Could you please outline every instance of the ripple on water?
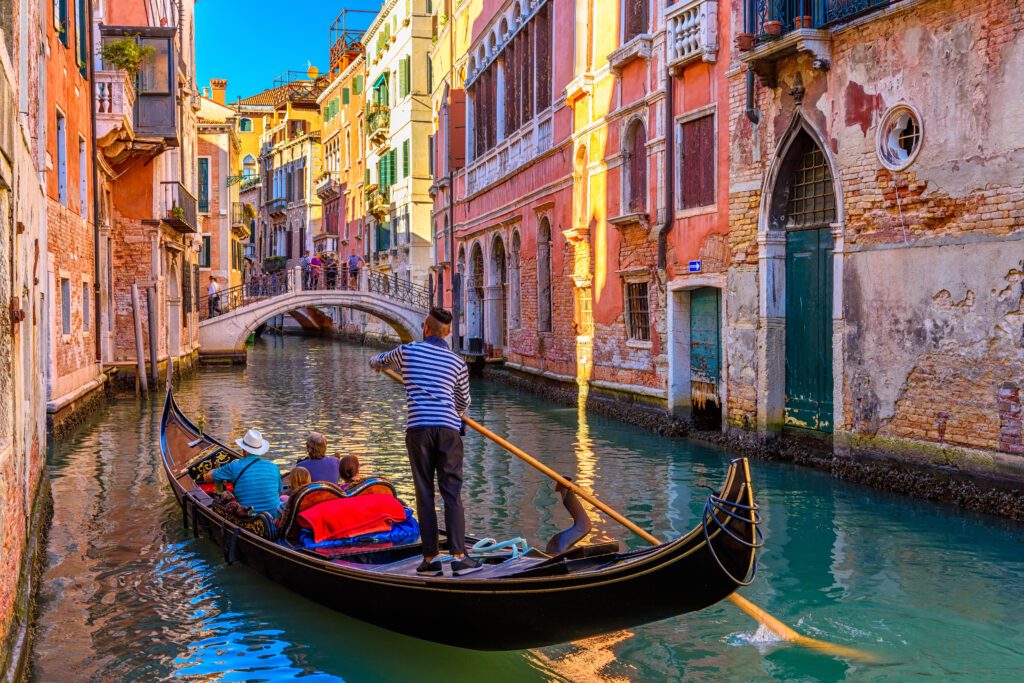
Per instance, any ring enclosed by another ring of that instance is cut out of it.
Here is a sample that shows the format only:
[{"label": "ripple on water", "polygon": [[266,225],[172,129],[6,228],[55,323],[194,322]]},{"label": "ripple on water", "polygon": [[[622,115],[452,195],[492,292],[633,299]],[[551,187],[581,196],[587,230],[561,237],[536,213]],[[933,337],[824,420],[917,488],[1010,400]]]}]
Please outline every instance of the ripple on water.
[{"label": "ripple on water", "polygon": [[[943,680],[1015,680],[1024,660],[1024,532],[1019,526],[840,482],[824,474],[778,463],[753,463],[755,491],[763,510],[766,541],[758,580],[742,593],[808,635],[877,651],[885,663],[876,667],[843,662],[776,643],[730,604],[599,638],[529,652],[479,653],[443,647],[393,634],[334,613],[266,581],[242,565],[227,567],[215,546],[186,532],[159,465],[157,451],[158,401],[120,400],[94,417],[74,438],[48,453],[55,505],[33,668],[37,680],[314,680],[376,681],[695,680],[901,680],[912,676]],[[365,471],[394,479],[402,496],[413,499],[402,435],[404,400],[397,385],[366,370],[367,350],[315,340],[256,345],[246,368],[213,368],[177,388],[180,405],[192,415],[205,414],[210,432],[234,439],[249,427],[262,430],[273,445],[274,462],[289,468],[301,454],[308,430],[325,432],[332,452],[360,454]],[[664,439],[631,427],[507,391],[503,385],[477,383],[471,415],[586,487],[660,537],[676,537],[696,524],[706,493],[700,485],[719,486],[729,454],[696,444]],[[501,538],[522,535],[539,545],[570,521],[546,478],[472,433],[466,439],[465,488],[469,527]],[[593,538],[640,545],[603,515],[594,514]],[[449,619],[485,621],[494,615],[429,615],[442,629]]]}]

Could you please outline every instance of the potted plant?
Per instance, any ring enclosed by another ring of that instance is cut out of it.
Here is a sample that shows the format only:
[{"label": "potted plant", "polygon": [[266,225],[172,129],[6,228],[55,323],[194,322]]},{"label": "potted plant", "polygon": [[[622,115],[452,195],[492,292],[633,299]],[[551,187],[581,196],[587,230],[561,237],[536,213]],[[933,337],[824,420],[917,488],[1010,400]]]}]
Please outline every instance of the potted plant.
[{"label": "potted plant", "polygon": [[116,69],[124,71],[133,78],[137,75],[146,59],[154,55],[156,51],[154,47],[140,45],[136,40],[138,36],[124,36],[119,38],[107,41],[102,46],[100,52],[104,64],[112,66]]},{"label": "potted plant", "polygon": [[185,216],[185,212],[183,207],[179,206],[174,206],[171,211],[172,217],[179,221],[184,221]]},{"label": "potted plant", "polygon": [[755,37],[752,33],[742,32],[737,34],[736,33],[735,42],[736,46],[739,51],[749,51],[754,47]]},{"label": "potted plant", "polygon": [[782,22],[779,20],[773,19],[764,22],[763,27],[764,35],[772,39],[779,37],[782,31]]},{"label": "potted plant", "polygon": [[808,15],[800,16],[794,18],[794,24],[796,29],[806,29],[813,28],[812,17]]}]

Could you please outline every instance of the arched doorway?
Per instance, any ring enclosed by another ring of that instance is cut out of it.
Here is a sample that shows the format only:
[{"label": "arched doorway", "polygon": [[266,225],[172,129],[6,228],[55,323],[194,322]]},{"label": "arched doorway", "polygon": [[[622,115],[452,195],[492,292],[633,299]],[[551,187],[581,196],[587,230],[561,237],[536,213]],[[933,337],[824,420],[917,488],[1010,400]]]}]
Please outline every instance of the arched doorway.
[{"label": "arched doorway", "polygon": [[767,227],[773,243],[780,246],[784,243],[784,258],[766,259],[769,268],[783,267],[782,279],[785,283],[784,326],[784,373],[768,372],[776,380],[785,379],[781,415],[785,427],[831,433],[834,419],[832,351],[833,319],[833,244],[832,226],[837,220],[836,193],[833,174],[828,157],[802,124],[794,130],[788,146],[784,148],[767,209]]},{"label": "arched doorway", "polygon": [[173,358],[179,357],[180,353],[181,309],[181,297],[182,291],[176,263],[172,262],[167,285],[168,305],[168,353]]},{"label": "arched doorway", "polygon": [[467,288],[467,313],[468,327],[467,332],[469,353],[481,353],[483,349],[484,327],[484,313],[483,309],[484,295],[484,262],[482,250],[478,241],[471,248],[469,281]]},{"label": "arched doorway", "polygon": [[466,327],[466,298],[465,294],[466,286],[466,256],[464,246],[459,247],[455,276],[453,279],[453,302],[457,302],[457,309],[456,314],[458,319],[459,341],[459,349],[465,349],[465,340],[468,336],[468,331]]},{"label": "arched doorway", "polygon": [[511,252],[509,264],[508,309],[509,329],[518,329],[521,325],[521,283],[520,260],[521,244],[520,235],[517,229],[513,234],[511,244]]},{"label": "arched doorway", "polygon": [[508,278],[506,253],[502,237],[496,234],[492,241],[491,247],[489,281],[487,291],[487,305],[486,318],[488,322],[488,330],[487,341],[496,349],[504,349],[506,341],[507,319],[506,290]]},{"label": "arched doorway", "polygon": [[549,219],[545,217],[540,220],[537,239],[537,324],[539,332],[550,332],[552,328],[552,291],[551,268],[551,229]]}]

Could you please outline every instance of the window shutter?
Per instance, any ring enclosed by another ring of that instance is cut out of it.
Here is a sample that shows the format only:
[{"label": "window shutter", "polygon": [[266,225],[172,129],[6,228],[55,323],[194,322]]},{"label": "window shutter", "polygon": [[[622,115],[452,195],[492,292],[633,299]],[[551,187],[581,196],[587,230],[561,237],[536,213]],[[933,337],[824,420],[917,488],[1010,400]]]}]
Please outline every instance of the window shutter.
[{"label": "window shutter", "polygon": [[408,63],[406,58],[402,58],[399,63],[399,97],[405,97],[408,93]]},{"label": "window shutter", "polygon": [[410,173],[410,167],[411,163],[410,161],[411,143],[410,139],[406,139],[403,143],[402,154],[402,158],[403,178],[407,178]]},{"label": "window shutter", "polygon": [[397,149],[393,149],[388,153],[389,159],[389,185],[394,185],[397,179]]},{"label": "window shutter", "polygon": [[354,80],[353,85],[353,89],[355,94],[361,94],[363,89],[363,79],[362,75],[357,75]]},{"label": "window shutter", "polygon": [[342,91],[342,102],[345,106],[350,104],[350,91],[348,87],[344,87]]}]

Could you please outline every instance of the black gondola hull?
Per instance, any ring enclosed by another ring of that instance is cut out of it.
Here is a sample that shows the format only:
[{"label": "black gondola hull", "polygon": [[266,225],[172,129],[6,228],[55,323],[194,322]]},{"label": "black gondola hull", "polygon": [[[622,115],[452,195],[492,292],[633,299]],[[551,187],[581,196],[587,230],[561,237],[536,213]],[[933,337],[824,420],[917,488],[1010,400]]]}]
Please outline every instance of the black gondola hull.
[{"label": "black gondola hull", "polygon": [[[434,642],[481,650],[521,649],[555,644],[628,628],[703,609],[727,597],[738,586],[732,576],[744,576],[752,567],[754,549],[725,534],[711,534],[718,562],[709,550],[707,538],[697,530],[677,541],[630,553],[618,553],[602,567],[585,568],[586,561],[566,563],[564,574],[475,580],[471,577],[444,579],[405,577],[334,563],[267,540],[225,520],[212,509],[195,502],[174,470],[176,457],[168,456],[165,432],[169,420],[179,422],[178,429],[195,430],[168,397],[161,434],[165,468],[188,524],[224,548],[225,556],[250,566],[271,580],[334,610],[387,629]],[[746,461],[733,461],[722,498],[752,502]],[[754,538],[753,524],[733,523],[732,530],[740,538]]]}]

